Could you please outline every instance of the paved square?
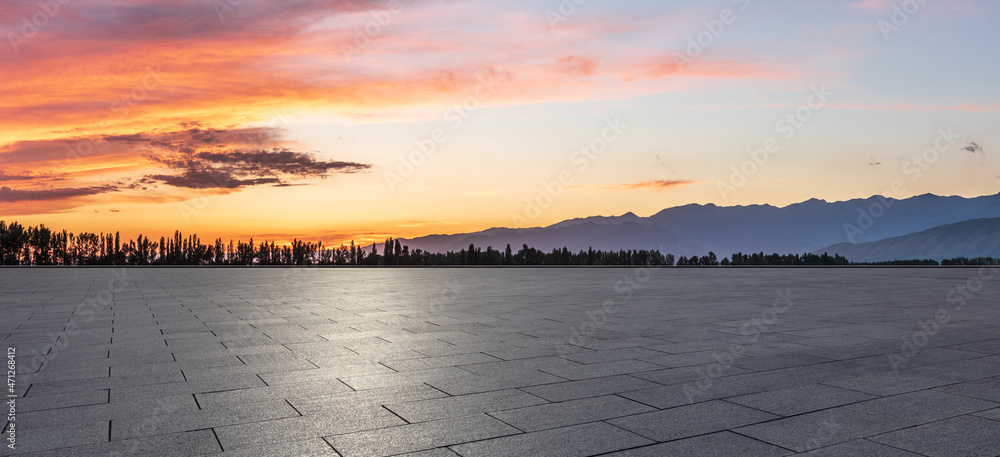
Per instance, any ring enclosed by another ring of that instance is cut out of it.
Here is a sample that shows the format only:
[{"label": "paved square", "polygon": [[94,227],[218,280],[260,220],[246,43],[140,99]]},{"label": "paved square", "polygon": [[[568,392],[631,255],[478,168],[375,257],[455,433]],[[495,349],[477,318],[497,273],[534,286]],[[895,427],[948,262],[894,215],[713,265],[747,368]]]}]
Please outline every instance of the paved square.
[{"label": "paved square", "polygon": [[1000,270],[973,268],[549,269],[9,268],[0,270],[0,337],[14,355],[14,421],[6,420],[1,455],[248,455],[579,456],[743,455],[752,456],[1000,456],[1000,300]]}]

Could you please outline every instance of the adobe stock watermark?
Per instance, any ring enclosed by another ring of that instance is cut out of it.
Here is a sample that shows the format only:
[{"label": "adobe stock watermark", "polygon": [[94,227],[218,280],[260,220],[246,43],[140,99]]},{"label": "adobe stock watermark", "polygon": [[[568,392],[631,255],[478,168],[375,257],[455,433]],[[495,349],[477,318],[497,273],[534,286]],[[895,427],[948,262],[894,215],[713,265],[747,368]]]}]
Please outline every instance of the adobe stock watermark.
[{"label": "adobe stock watermark", "polygon": [[[725,201],[730,195],[748,183],[749,179],[768,163],[770,156],[780,151],[782,145],[780,140],[775,137],[766,138],[760,147],[747,150],[748,157],[739,167],[735,166],[730,167],[732,172],[728,182],[717,180],[716,187]],[[812,86],[805,103],[786,113],[783,117],[776,121],[774,127],[776,133],[781,134],[784,141],[791,140],[801,128],[814,118],[815,113],[823,109],[835,93],[827,90],[824,83],[818,86]]]},{"label": "adobe stock watermark", "polygon": [[762,333],[778,322],[780,315],[784,314],[793,305],[790,287],[786,287],[784,291],[776,289],[777,298],[773,302],[771,306],[760,313],[760,315],[744,323],[740,328],[740,336],[731,344],[727,352],[715,351],[713,355],[715,361],[703,369],[699,367],[694,368],[698,376],[696,380],[683,385],[682,390],[689,404],[695,403],[698,398],[707,394],[714,384],[714,380],[723,376],[733,365],[737,360],[745,355],[747,347],[756,344],[759,340]]},{"label": "adobe stock watermark", "polygon": [[220,23],[225,21],[225,16],[230,13],[235,11],[243,4],[245,0],[203,0],[204,3],[212,7],[218,16]]},{"label": "adobe stock watermark", "polygon": [[[644,284],[650,280],[652,275],[652,270],[647,267],[639,267],[633,271],[625,274],[622,280],[617,281],[613,287],[613,291],[622,297],[618,300],[611,298],[607,299],[597,308],[585,312],[586,319],[578,325],[570,328],[569,332],[570,336],[567,343],[559,345],[557,350],[560,357],[578,352],[573,348],[585,345],[584,338],[594,336],[596,332],[604,327],[610,317],[618,312],[620,305],[628,303],[631,299],[634,293],[642,288]],[[662,245],[658,249],[662,252]]]},{"label": "adobe stock watermark", "polygon": [[916,330],[913,334],[902,338],[903,342],[899,353],[887,354],[889,364],[896,372],[905,367],[909,360],[918,354],[922,348],[926,347],[934,336],[938,334],[942,326],[952,322],[953,314],[961,311],[965,308],[967,301],[973,299],[984,287],[985,283],[992,281],[1000,271],[1000,265],[981,266],[975,276],[970,277],[966,281],[951,288],[945,298],[947,304],[952,305],[951,310],[947,308],[939,308],[931,319],[916,322],[921,330]]},{"label": "adobe stock watermark", "polygon": [[8,409],[7,420],[8,425],[5,434],[7,442],[7,449],[16,450],[16,439],[17,432],[16,428],[17,420],[17,400],[18,396],[17,391],[17,355],[15,347],[7,347],[7,371],[6,382],[7,390],[5,398]]},{"label": "adobe stock watermark", "polygon": [[560,23],[565,22],[578,11],[578,7],[586,4],[589,0],[561,0],[555,10],[551,9],[546,11],[545,16],[550,28],[554,31]]},{"label": "adobe stock watermark", "polygon": [[[700,57],[722,37],[727,27],[735,23],[737,19],[736,13],[732,9],[726,8],[720,11],[717,18],[701,22],[704,29],[695,34],[686,37],[686,46],[683,53],[679,52],[672,53],[671,57],[679,72],[683,70],[685,66],[691,64]],[[731,0],[733,4],[737,4],[740,11],[746,11],[750,6],[750,0]]]},{"label": "adobe stock watermark", "polygon": [[387,185],[392,192],[396,191],[399,185],[414,174],[417,169],[436,153],[440,146],[449,140],[449,131],[458,131],[473,114],[481,109],[483,104],[494,96],[498,90],[509,83],[509,75],[505,73],[490,72],[486,74],[480,74],[477,78],[478,83],[472,93],[459,102],[455,103],[441,114],[441,120],[451,128],[441,127],[434,128],[426,135],[415,140],[415,147],[408,153],[398,155],[399,163],[395,172],[387,171],[384,176]]},{"label": "adobe stock watermark", "polygon": [[24,16],[19,20],[20,29],[15,33],[14,31],[8,32],[7,38],[13,50],[15,55],[19,54],[22,46],[26,45],[29,41],[37,36],[60,12],[63,6],[69,3],[70,0],[42,0],[37,2],[38,10],[33,13],[29,16]]},{"label": "adobe stock watermark", "polygon": [[67,152],[65,160],[57,171],[62,172],[67,168],[80,163],[83,159],[93,154],[100,146],[94,139],[95,136],[99,138],[106,135],[110,124],[106,121],[101,121],[98,125],[97,130],[102,133],[98,135],[93,135],[80,141],[76,142],[72,145],[67,144],[66,147]]},{"label": "adobe stock watermark", "polygon": [[456,303],[464,288],[458,280],[454,278],[449,278],[444,281],[440,292],[437,297],[432,300],[430,305],[429,312],[432,313],[437,313],[442,311],[445,307]]},{"label": "adobe stock watermark", "polygon": [[383,33],[386,28],[390,26],[395,16],[404,11],[404,4],[402,0],[388,0],[384,8],[370,11],[372,18],[363,25],[357,28],[350,44],[342,46],[342,53],[346,62],[350,63],[354,55],[360,54],[378,37]]},{"label": "adobe stock watermark", "polygon": [[609,117],[605,119],[605,126],[600,134],[596,136],[570,155],[569,160],[571,165],[576,165],[575,171],[570,169],[565,169],[558,173],[554,181],[541,183],[541,188],[537,190],[534,196],[525,198],[525,206],[523,211],[510,215],[513,226],[521,230],[531,221],[536,219],[559,198],[574,181],[576,174],[584,172],[609,149],[611,145],[618,141],[628,128],[618,116],[613,119]]},{"label": "adobe stock watermark", "polygon": [[138,104],[146,100],[149,92],[157,88],[161,85],[165,75],[160,69],[159,64],[155,68],[148,65],[140,83],[136,84],[130,91],[110,101],[110,107],[112,112],[119,113],[119,118],[126,118],[131,114],[131,110],[137,107]]},{"label": "adobe stock watermark", "polygon": [[837,432],[845,426],[839,422],[832,416],[821,421],[818,428],[810,435],[810,438],[805,441],[801,450],[810,450],[819,448],[824,446],[832,440]]},{"label": "adobe stock watermark", "polygon": [[889,41],[891,34],[898,32],[902,27],[908,23],[911,18],[917,14],[922,6],[926,4],[929,0],[905,0],[900,4],[893,3],[892,8],[892,13],[888,19],[880,19],[875,23],[884,40]]},{"label": "adobe stock watermark", "polygon": [[[862,235],[874,225],[894,204],[894,199],[904,198],[908,191],[902,179],[894,179],[886,193],[890,196],[889,198],[879,195],[877,200],[867,205],[857,208],[858,216],[854,224],[848,222],[843,225],[844,232],[850,242],[854,244],[858,236]],[[953,132],[951,127],[938,128],[938,135],[933,142],[932,146],[927,148],[920,154],[915,154],[902,165],[901,171],[904,175],[909,176],[911,182],[917,181],[940,159],[940,155],[948,151],[962,136]]]}]

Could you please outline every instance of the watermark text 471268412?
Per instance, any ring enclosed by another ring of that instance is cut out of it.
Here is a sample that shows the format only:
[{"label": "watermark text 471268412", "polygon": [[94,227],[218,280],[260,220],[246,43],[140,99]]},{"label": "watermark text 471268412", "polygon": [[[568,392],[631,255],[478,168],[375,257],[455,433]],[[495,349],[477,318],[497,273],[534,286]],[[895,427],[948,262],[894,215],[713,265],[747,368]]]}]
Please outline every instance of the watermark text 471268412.
[{"label": "watermark text 471268412", "polygon": [[7,421],[8,425],[5,431],[5,436],[7,443],[7,449],[16,450],[16,405],[17,401],[16,378],[16,348],[10,346],[7,350],[7,383],[6,402],[8,409]]}]

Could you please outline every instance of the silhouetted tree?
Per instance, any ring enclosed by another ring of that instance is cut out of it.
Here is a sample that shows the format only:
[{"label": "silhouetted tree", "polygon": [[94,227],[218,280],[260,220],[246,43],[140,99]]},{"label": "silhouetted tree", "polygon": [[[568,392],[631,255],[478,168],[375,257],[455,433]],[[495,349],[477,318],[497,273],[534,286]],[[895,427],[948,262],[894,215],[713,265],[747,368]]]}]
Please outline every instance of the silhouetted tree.
[{"label": "silhouetted tree", "polygon": [[[432,253],[417,249],[412,251],[399,240],[390,237],[384,241],[384,255],[379,256],[376,242],[369,253],[351,240],[350,246],[328,247],[322,243],[294,239],[290,245],[276,246],[273,241],[256,244],[252,238],[248,242],[230,240],[227,246],[219,237],[209,245],[204,245],[195,233],[186,237],[179,231],[174,231],[173,237],[161,237],[158,244],[141,234],[132,240],[122,239],[119,232],[84,233],[76,234],[63,230],[58,233],[42,225],[27,228],[14,221],[9,224],[0,220],[0,263],[7,265],[150,265],[390,265],[617,265],[681,266],[694,265],[750,266],[763,265],[791,266],[802,265],[853,265],[841,255],[804,253],[794,254],[735,253],[719,261],[713,251],[704,256],[678,257],[653,250],[596,250],[591,247],[575,253],[564,247],[545,252],[524,244],[516,254],[508,243],[502,253],[488,245],[485,252],[470,242],[468,248],[455,252]],[[941,261],[940,265],[998,265],[1000,259],[986,257],[974,258],[960,257]],[[854,265],[939,265],[935,259],[861,263]]]}]

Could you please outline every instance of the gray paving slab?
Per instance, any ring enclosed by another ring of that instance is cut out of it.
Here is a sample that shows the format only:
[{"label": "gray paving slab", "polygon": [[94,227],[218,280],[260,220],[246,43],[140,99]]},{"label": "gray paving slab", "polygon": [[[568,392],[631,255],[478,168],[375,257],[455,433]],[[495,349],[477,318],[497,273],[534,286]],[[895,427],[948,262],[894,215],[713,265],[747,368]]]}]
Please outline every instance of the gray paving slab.
[{"label": "gray paving slab", "polygon": [[242,388],[210,392],[193,393],[199,405],[203,408],[234,406],[242,404],[264,402],[279,398],[294,402],[304,398],[330,396],[354,391],[343,383],[326,381],[313,381],[308,382],[285,384],[273,386]]},{"label": "gray paving slab", "polygon": [[338,408],[326,414],[290,417],[282,419],[250,422],[242,424],[213,427],[224,450],[255,448],[282,442],[306,440],[338,434],[343,434],[368,430],[375,430],[404,425],[408,423],[384,408],[376,406],[359,408]]},{"label": "gray paving slab", "polygon": [[109,403],[110,399],[110,390],[106,389],[90,391],[51,395],[25,397],[17,399],[17,410],[22,413],[27,412],[81,406]]},{"label": "gray paving slab", "polygon": [[961,350],[978,352],[979,353],[993,355],[1000,355],[1000,339],[989,339],[991,340],[986,340],[968,343],[954,345],[950,348]]},{"label": "gray paving slab", "polygon": [[[988,282],[928,338],[913,335],[947,303],[948,292],[976,271],[958,268],[856,269],[658,269],[626,300],[613,288],[631,269],[323,269],[128,268],[2,269],[0,275],[0,339],[18,350],[17,454],[86,456],[112,453],[154,455],[370,455],[411,453],[419,457],[470,455],[773,455],[807,451],[814,456],[994,455],[1000,414],[1000,287]],[[786,288],[792,291],[792,304],[772,322],[747,333]],[[128,282],[101,310],[87,309],[114,273]],[[614,314],[595,314],[609,298],[619,302]],[[451,300],[440,300],[456,284],[463,287]]]},{"label": "gray paving slab", "polygon": [[553,371],[558,367],[583,367],[588,366],[581,363],[570,361],[556,357],[536,357],[506,361],[493,361],[486,363],[464,364],[459,367],[464,370],[475,375],[482,376],[512,375],[517,373],[532,374],[532,372],[546,369]]},{"label": "gray paving slab", "polygon": [[338,453],[323,439],[316,438],[312,439],[299,441],[289,441],[258,445],[251,448],[246,448],[227,450],[223,452],[210,454],[211,456],[218,457],[319,457],[334,456],[339,457]]},{"label": "gray paving slab", "polygon": [[771,414],[718,400],[705,402],[606,421],[612,424],[657,441],[668,441],[731,429],[745,425],[768,421],[778,417]]},{"label": "gray paving slab", "polygon": [[855,377],[851,373],[840,370],[826,363],[800,366],[764,371],[746,372],[725,376],[724,379],[731,382],[757,387],[774,390],[805,384],[820,383]]},{"label": "gray paving slab", "polygon": [[942,391],[996,402],[1000,402],[1000,377],[985,379],[952,384],[941,388]]},{"label": "gray paving slab", "polygon": [[464,457],[542,456],[565,457],[581,457],[593,455],[650,444],[651,440],[602,422],[592,423],[485,440],[451,447],[455,452]]},{"label": "gray paving slab", "polygon": [[1000,422],[972,416],[962,416],[872,437],[870,440],[931,457],[995,457],[1000,451]]},{"label": "gray paving slab", "polygon": [[890,419],[880,416],[868,414],[845,407],[832,408],[733,429],[736,432],[781,447],[801,452],[867,437],[886,432],[905,428],[919,423],[919,419],[906,417]]},{"label": "gray paving slab", "polygon": [[850,404],[848,408],[889,418],[904,417],[914,417],[923,422],[932,422],[952,417],[985,411],[1000,407],[1000,403],[952,394],[936,389],[913,392]]},{"label": "gray paving slab", "polygon": [[655,411],[655,408],[621,397],[610,395],[609,396],[593,397],[499,411],[488,414],[523,431],[528,432],[579,424]]},{"label": "gray paving slab", "polygon": [[601,362],[586,364],[553,364],[541,370],[554,375],[571,380],[578,380],[624,374],[634,374],[661,370],[662,366],[651,363],[638,360],[614,360],[616,361]]},{"label": "gray paving slab", "polygon": [[529,371],[521,373],[507,374],[507,373],[489,376],[479,376],[470,374],[466,376],[450,378],[440,378],[426,381],[427,384],[451,395],[459,395],[533,386],[567,381],[567,379],[538,371]]},{"label": "gray paving slab", "polygon": [[111,403],[133,401],[140,399],[147,399],[151,397],[189,397],[195,394],[267,386],[258,376],[247,377],[221,377],[208,380],[175,382],[150,385],[124,387],[111,389]]},{"label": "gray paving slab", "polygon": [[181,455],[190,456],[217,454],[221,448],[212,430],[196,430],[134,439],[122,440],[55,449],[51,450],[25,454],[29,456],[64,457],[93,456],[146,456],[169,457]]},{"label": "gray paving slab", "polygon": [[699,436],[608,454],[608,457],[647,457],[680,456],[724,457],[736,456],[745,457],[779,457],[794,454],[791,451],[727,431]]},{"label": "gray paving slab", "polygon": [[564,356],[564,358],[577,362],[586,364],[604,362],[634,359],[639,359],[646,357],[663,356],[663,352],[641,347],[629,347],[627,348],[615,349],[586,352],[582,352]]},{"label": "gray paving slab", "polygon": [[874,395],[818,384],[808,384],[799,386],[726,398],[727,401],[783,416],[791,416],[838,406],[846,405],[876,398]]},{"label": "gray paving slab", "polygon": [[401,454],[401,456],[406,457],[456,457],[460,455],[451,450],[447,448],[437,448],[435,449],[411,453]]},{"label": "gray paving slab", "polygon": [[331,395],[309,396],[298,398],[289,398],[288,400],[301,414],[306,415],[326,414],[330,410],[336,410],[344,407],[389,405],[422,400],[444,398],[449,397],[446,393],[425,384],[418,385],[343,392]]},{"label": "gray paving slab", "polygon": [[760,389],[744,385],[732,383],[720,379],[716,379],[700,385],[695,382],[683,384],[678,384],[624,392],[618,395],[661,409],[670,408],[723,398],[760,392]]},{"label": "gray paving slab", "polygon": [[102,422],[118,418],[131,420],[142,417],[161,414],[168,412],[180,414],[198,412],[198,407],[192,396],[181,396],[179,397],[148,397],[126,401],[119,401],[113,400],[112,402],[18,413],[16,421],[28,428],[48,428],[57,427],[61,424],[72,424]]},{"label": "gray paving slab", "polygon": [[420,423],[327,437],[325,438],[343,457],[362,456],[385,456],[426,450],[521,433],[520,431],[500,421],[485,415],[478,415],[437,421]]},{"label": "gray paving slab", "polygon": [[385,405],[386,408],[410,423],[430,421],[463,416],[476,415],[481,413],[519,408],[547,403],[544,399],[516,389],[510,389],[473,394],[420,400],[403,403]]},{"label": "gray paving slab", "polygon": [[747,370],[754,371],[766,371],[820,363],[829,362],[830,359],[791,352],[765,355],[754,357],[744,357],[737,359],[733,362],[733,366]]},{"label": "gray paving slab", "polygon": [[[353,389],[361,390],[428,383],[433,385],[438,380],[450,380],[475,377],[482,378],[457,367],[443,367],[409,372],[394,372],[390,370],[386,373],[357,376],[343,376],[336,378]],[[312,377],[305,374],[304,379],[309,379]]]},{"label": "gray paving slab", "polygon": [[186,413],[172,413],[147,416],[137,420],[113,420],[111,424],[111,441],[170,433],[211,428],[215,426],[223,426],[266,421],[299,416],[298,412],[286,400],[273,400],[275,401],[243,404],[235,407],[207,409]]},{"label": "gray paving slab", "polygon": [[[92,421],[94,422],[66,424],[48,427],[40,426],[32,426],[25,424],[17,424],[15,428],[16,436],[15,450],[8,449],[6,439],[3,452],[10,455],[107,442],[110,425],[109,421]],[[4,428],[4,435],[9,437],[10,429],[9,421]]]},{"label": "gray paving slab", "polygon": [[978,412],[972,415],[975,416],[989,419],[993,420],[1000,421],[1000,408],[999,408]]},{"label": "gray paving slab", "polygon": [[954,384],[954,381],[932,376],[899,372],[897,373],[885,373],[869,374],[848,378],[839,379],[823,382],[827,384],[833,386],[881,396],[893,395]]},{"label": "gray paving slab", "polygon": [[536,386],[523,387],[522,390],[538,397],[554,402],[605,395],[641,390],[661,386],[656,383],[625,375],[619,375],[605,377],[563,382]]},{"label": "gray paving slab", "polygon": [[680,354],[670,354],[642,357],[640,360],[671,368],[677,368],[716,363],[718,357],[720,353],[719,351],[699,351]]},{"label": "gray paving slab", "polygon": [[921,454],[917,454],[897,448],[867,440],[855,440],[826,447],[803,453],[795,454],[803,457],[856,457],[860,456],[871,457],[921,457]]},{"label": "gray paving slab", "polygon": [[957,382],[977,381],[1000,376],[1000,357],[996,356],[985,357],[957,360],[944,360],[933,363],[919,365],[906,369],[906,373],[918,376],[928,376],[948,381]]},{"label": "gray paving slab", "polygon": [[497,361],[498,359],[483,353],[469,353],[438,357],[423,357],[384,361],[380,362],[385,366],[396,371],[411,371],[454,366],[460,366]]}]

